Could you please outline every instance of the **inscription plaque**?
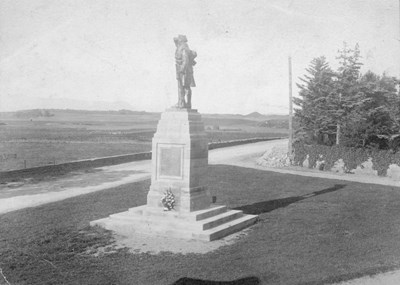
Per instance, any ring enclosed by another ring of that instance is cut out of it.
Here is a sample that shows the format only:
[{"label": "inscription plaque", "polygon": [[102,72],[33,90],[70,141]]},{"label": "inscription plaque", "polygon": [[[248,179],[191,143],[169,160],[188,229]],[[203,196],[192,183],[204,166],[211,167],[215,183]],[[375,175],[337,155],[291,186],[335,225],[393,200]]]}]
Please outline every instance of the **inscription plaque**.
[{"label": "inscription plaque", "polygon": [[182,177],[182,161],[183,147],[175,146],[159,146],[159,176],[178,177]]}]

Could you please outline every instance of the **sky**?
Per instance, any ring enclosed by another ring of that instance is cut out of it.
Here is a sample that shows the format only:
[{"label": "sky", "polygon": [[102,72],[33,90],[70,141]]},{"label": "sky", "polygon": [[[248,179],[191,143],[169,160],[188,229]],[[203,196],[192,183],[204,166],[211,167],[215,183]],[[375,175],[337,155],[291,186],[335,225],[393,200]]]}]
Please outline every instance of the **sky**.
[{"label": "sky", "polygon": [[288,112],[288,56],[292,56],[294,96],[298,91],[295,85],[313,58],[324,55],[333,68],[337,67],[336,55],[345,40],[351,47],[359,43],[363,62],[362,73],[368,70],[399,77],[400,69],[399,0],[393,0],[217,0],[13,0],[0,0],[0,111],[40,108],[103,109],[124,109],[155,111],[163,111],[177,102],[177,84],[175,76],[173,37],[182,34],[187,35],[189,47],[198,53],[194,74],[197,86],[193,90],[192,106],[203,113],[230,113],[245,114],[256,111],[265,114],[284,114]]}]

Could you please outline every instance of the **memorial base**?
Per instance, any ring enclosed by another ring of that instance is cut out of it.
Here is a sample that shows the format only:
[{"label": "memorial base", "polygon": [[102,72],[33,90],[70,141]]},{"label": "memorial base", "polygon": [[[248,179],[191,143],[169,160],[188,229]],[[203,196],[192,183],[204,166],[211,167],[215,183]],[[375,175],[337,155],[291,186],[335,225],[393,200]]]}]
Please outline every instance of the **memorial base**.
[{"label": "memorial base", "polygon": [[[208,188],[205,184],[208,164],[208,142],[201,116],[196,110],[171,108],[162,113],[157,129],[152,142],[152,172],[151,185],[147,197],[147,204],[143,206],[132,208],[125,212],[113,214],[106,218],[90,222],[92,226],[97,225],[116,232],[121,235],[129,236],[136,233],[209,241],[221,238],[243,229],[256,222],[258,216],[252,215],[245,215],[242,211],[234,210],[229,210],[224,206],[215,206],[212,202]],[[162,201],[166,192],[172,193],[174,200],[174,208],[169,211],[164,211],[165,206]]]},{"label": "memorial base", "polygon": [[257,221],[258,216],[254,215],[245,215],[242,211],[236,210],[230,210],[225,206],[211,206],[207,209],[182,214],[173,210],[169,211],[161,211],[157,208],[152,208],[146,205],[132,208],[127,211],[111,215],[107,218],[102,219],[90,222],[91,226],[99,226],[113,231],[122,236],[131,236],[136,233],[159,236],[165,236],[184,239],[191,239],[205,241],[210,241],[222,238],[231,234],[239,231],[253,224]]}]

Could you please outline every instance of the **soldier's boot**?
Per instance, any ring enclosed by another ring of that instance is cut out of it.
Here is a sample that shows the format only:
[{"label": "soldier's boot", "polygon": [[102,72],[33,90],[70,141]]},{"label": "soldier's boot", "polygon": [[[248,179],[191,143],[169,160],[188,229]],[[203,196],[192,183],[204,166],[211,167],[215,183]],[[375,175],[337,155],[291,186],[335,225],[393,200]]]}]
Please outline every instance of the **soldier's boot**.
[{"label": "soldier's boot", "polygon": [[188,88],[186,92],[187,103],[186,104],[186,108],[191,109],[191,97],[192,93],[190,88]]}]

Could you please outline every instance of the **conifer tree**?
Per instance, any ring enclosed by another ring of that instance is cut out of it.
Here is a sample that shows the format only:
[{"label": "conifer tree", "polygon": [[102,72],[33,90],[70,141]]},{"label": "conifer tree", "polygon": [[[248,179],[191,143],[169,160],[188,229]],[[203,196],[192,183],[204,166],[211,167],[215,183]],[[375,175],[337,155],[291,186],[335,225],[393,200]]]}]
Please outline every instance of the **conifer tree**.
[{"label": "conifer tree", "polygon": [[385,137],[388,141],[392,134],[399,133],[399,107],[400,101],[396,89],[396,80],[385,75],[381,76],[377,75],[369,71],[361,77],[358,83],[359,87],[359,92],[364,96],[363,103],[358,109],[357,116],[353,116],[352,121],[346,123],[346,128],[343,133],[345,142],[344,144],[348,146],[363,147],[373,147],[374,141],[378,137]]},{"label": "conifer tree", "polygon": [[335,82],[335,90],[330,95],[328,99],[329,108],[329,115],[336,123],[336,144],[340,144],[342,131],[346,124],[358,119],[359,115],[358,111],[364,103],[364,96],[359,90],[358,81],[360,77],[360,69],[362,65],[360,61],[360,52],[358,43],[355,45],[354,49],[348,47],[347,43],[344,41],[342,49],[338,51],[339,55],[337,57],[340,65],[337,72],[334,80]]},{"label": "conifer tree", "polygon": [[334,83],[332,79],[334,74],[325,57],[321,56],[312,60],[308,69],[306,69],[307,73],[304,77],[299,79],[303,82],[297,85],[300,90],[299,97],[295,97],[293,100],[295,105],[299,106],[301,108],[295,109],[295,116],[299,124],[300,128],[296,130],[297,136],[304,136],[308,135],[312,140],[321,141],[324,134],[332,133],[334,127],[330,119],[327,115],[327,98],[332,91],[334,86]]}]

